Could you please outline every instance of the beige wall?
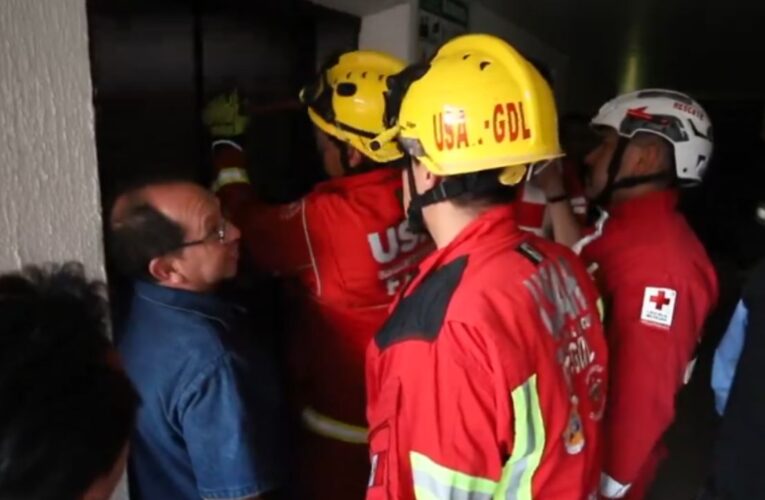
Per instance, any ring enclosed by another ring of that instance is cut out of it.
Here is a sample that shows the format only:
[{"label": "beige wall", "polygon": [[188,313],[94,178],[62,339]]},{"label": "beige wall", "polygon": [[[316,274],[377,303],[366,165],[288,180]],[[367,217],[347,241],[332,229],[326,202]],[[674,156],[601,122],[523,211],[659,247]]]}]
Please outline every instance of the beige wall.
[{"label": "beige wall", "polygon": [[[25,264],[75,259],[84,262],[91,277],[105,277],[102,247],[100,198],[93,122],[92,91],[89,57],[85,0],[0,0],[0,271],[15,269]],[[114,500],[128,499],[124,480],[115,494]]]},{"label": "beige wall", "polygon": [[102,248],[100,202],[95,142],[85,0],[1,0],[0,5],[0,270],[14,269],[23,264],[74,259],[84,262],[92,276],[104,277]]},{"label": "beige wall", "polygon": [[417,2],[413,0],[362,17],[359,38],[359,48],[362,49],[383,51],[391,54],[407,62],[413,62],[416,57],[416,39]]}]

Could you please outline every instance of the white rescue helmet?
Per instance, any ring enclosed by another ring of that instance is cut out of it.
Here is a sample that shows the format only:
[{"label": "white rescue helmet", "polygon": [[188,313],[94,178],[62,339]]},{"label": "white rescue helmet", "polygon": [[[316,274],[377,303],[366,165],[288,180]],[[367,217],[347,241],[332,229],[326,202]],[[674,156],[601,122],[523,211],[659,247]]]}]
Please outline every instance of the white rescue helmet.
[{"label": "white rescue helmet", "polygon": [[713,146],[712,124],[709,117],[705,111],[697,102],[687,95],[676,91],[661,89],[646,89],[618,96],[602,106],[597,115],[590,121],[593,127],[612,127],[622,137],[629,139],[639,132],[650,133],[663,137],[673,145],[676,174],[681,186],[700,183],[712,156]]}]

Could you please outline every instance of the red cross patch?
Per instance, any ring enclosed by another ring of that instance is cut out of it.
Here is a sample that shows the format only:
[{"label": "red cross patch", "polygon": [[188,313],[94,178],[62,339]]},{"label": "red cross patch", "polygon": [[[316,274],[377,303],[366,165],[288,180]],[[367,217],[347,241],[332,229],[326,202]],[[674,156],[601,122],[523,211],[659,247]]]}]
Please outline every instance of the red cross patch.
[{"label": "red cross patch", "polygon": [[653,326],[658,326],[662,328],[668,328],[672,325],[677,296],[677,292],[673,289],[653,287],[646,287],[643,302],[640,319],[644,323]]}]

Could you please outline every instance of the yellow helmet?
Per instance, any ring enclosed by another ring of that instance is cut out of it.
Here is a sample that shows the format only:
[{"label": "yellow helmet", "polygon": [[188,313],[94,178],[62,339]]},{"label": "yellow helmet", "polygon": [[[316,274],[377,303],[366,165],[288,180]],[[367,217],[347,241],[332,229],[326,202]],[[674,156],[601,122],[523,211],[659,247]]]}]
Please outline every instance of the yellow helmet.
[{"label": "yellow helmet", "polygon": [[505,41],[491,35],[473,34],[458,37],[444,44],[427,65],[411,67],[390,80],[389,113],[392,128],[379,136],[376,141],[380,146],[396,138],[405,150],[420,161],[428,170],[439,176],[449,176],[500,168],[500,182],[513,186],[522,180],[529,164],[564,156],[558,141],[557,117],[553,94],[548,84],[535,68]]},{"label": "yellow helmet", "polygon": [[316,82],[303,88],[300,93],[301,102],[307,105],[309,117],[315,125],[328,134],[352,146],[374,161],[380,163],[386,163],[403,157],[403,153],[394,141],[376,149],[371,149],[370,144],[375,137],[385,130],[385,95],[387,77],[400,72],[406,66],[403,62],[385,53],[372,51],[353,51],[341,55],[325,64],[320,73]]}]

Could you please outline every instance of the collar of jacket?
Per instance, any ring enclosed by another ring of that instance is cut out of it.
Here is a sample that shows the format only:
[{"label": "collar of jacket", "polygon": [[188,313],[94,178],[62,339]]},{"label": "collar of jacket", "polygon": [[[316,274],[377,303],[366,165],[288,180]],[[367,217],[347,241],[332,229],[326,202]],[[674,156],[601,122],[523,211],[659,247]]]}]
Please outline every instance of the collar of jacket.
[{"label": "collar of jacket", "polygon": [[314,192],[329,192],[346,191],[366,185],[381,184],[391,180],[400,179],[401,174],[400,170],[390,167],[382,167],[356,175],[350,175],[332,178],[315,185]]},{"label": "collar of jacket", "polygon": [[213,293],[203,293],[177,289],[143,281],[135,281],[134,290],[137,296],[160,305],[171,308],[189,310],[222,320],[230,319],[234,310],[232,306]]},{"label": "collar of jacket", "polygon": [[465,227],[446,247],[436,250],[425,258],[420,264],[417,276],[407,288],[407,291],[414,290],[419,283],[433,270],[451,262],[460,257],[470,253],[478,243],[490,243],[491,238],[497,237],[522,239],[526,234],[517,227],[516,208],[511,204],[494,207],[489,209]]},{"label": "collar of jacket", "polygon": [[614,204],[609,208],[608,212],[611,217],[615,219],[636,218],[642,219],[654,215],[675,211],[679,201],[679,192],[674,189],[670,189],[652,192],[645,195]]}]

